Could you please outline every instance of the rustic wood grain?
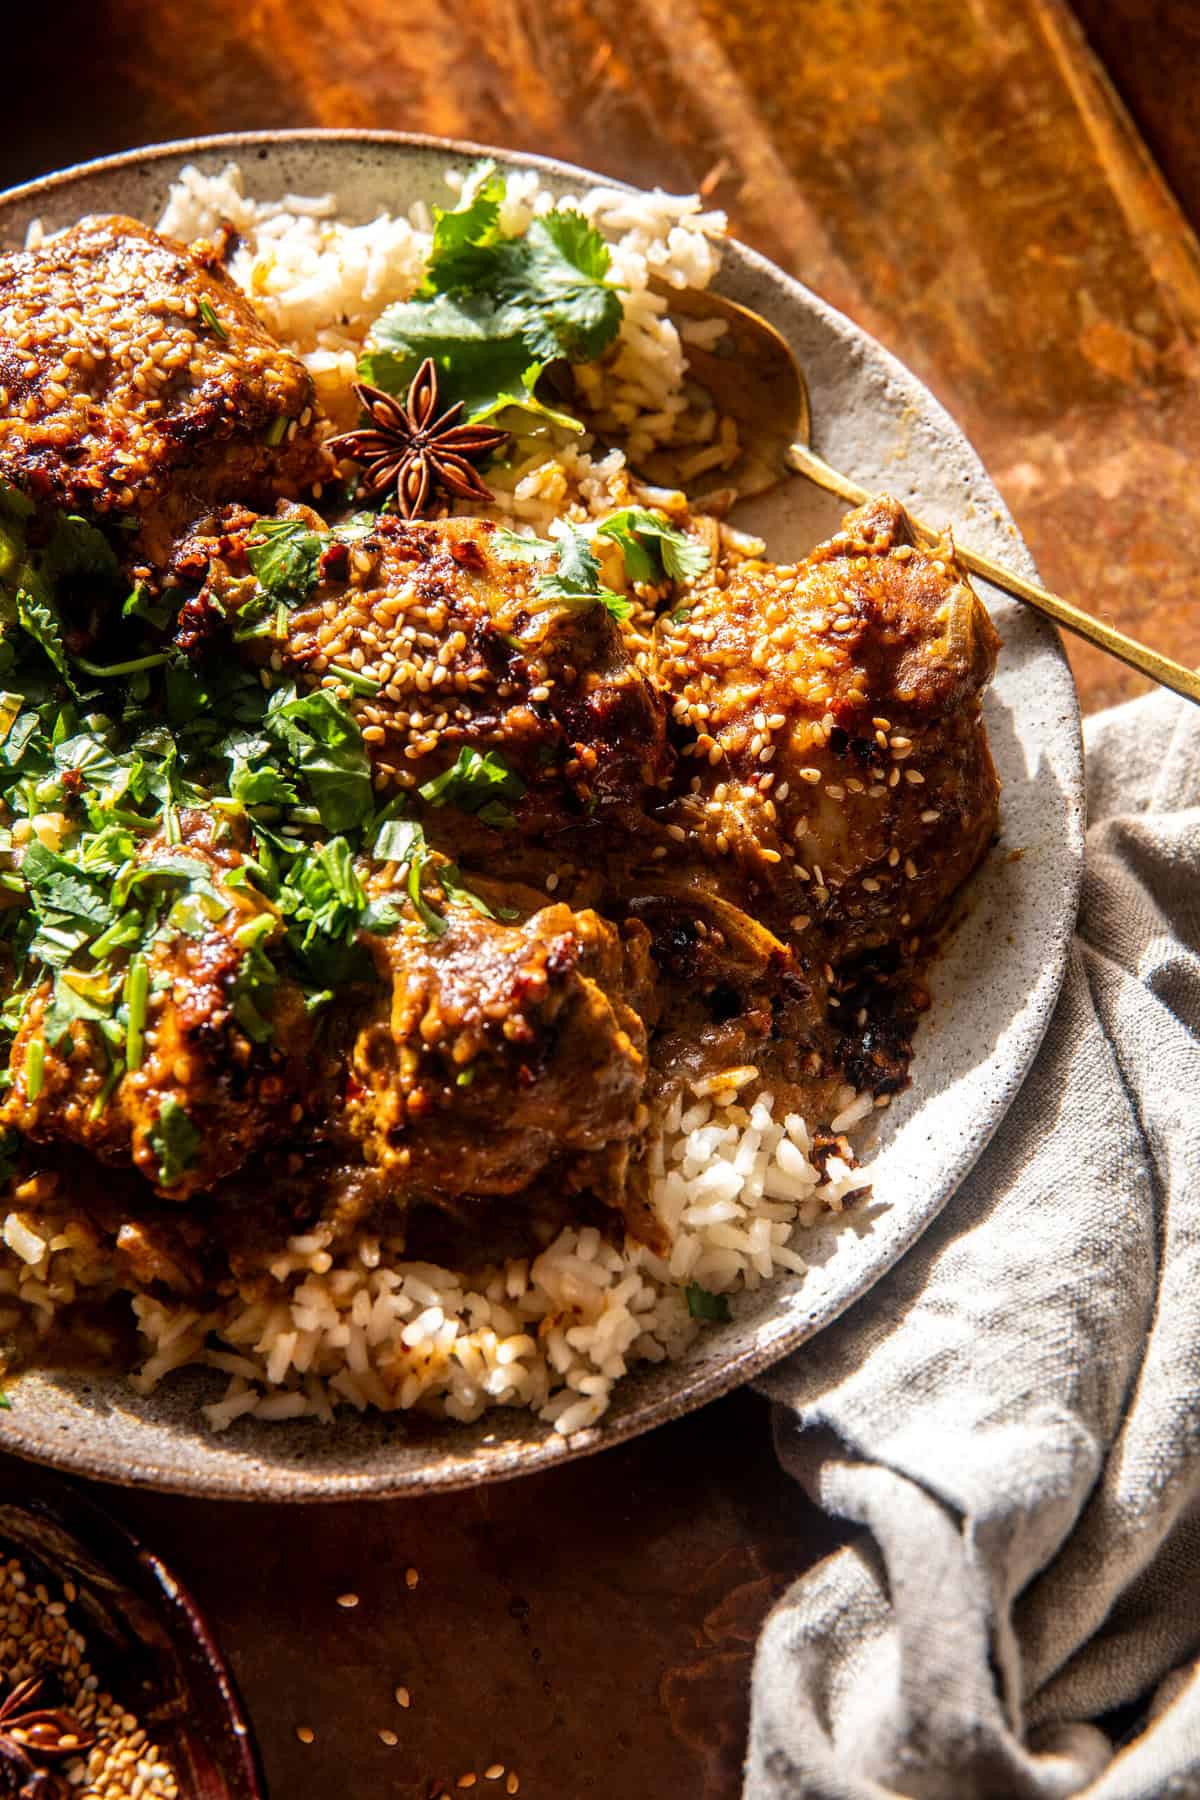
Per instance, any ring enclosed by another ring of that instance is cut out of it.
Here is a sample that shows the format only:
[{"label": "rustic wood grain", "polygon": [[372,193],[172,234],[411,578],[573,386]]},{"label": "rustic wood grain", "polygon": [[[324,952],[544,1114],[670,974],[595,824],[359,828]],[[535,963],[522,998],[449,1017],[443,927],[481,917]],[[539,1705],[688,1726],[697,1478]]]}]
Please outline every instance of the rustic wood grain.
[{"label": "rustic wood grain", "polygon": [[[733,227],[875,332],[929,383],[975,439],[1051,584],[1187,662],[1200,663],[1200,609],[1193,605],[1193,546],[1200,541],[1197,248],[1183,215],[1060,0],[738,0],[342,0],[336,7],[307,0],[75,0],[23,13],[19,80],[9,86],[0,178],[12,182],[67,162],[157,139],[216,130],[315,123],[431,130],[561,155],[639,183],[703,189],[730,212]],[[147,1496],[114,1498],[194,1582],[233,1657],[259,1729],[277,1800],[417,1797],[495,1759],[521,1771],[521,1794],[563,1800],[600,1792],[723,1800],[737,1792],[752,1640],[773,1597],[833,1536],[774,1466],[762,1404],[739,1395],[640,1443],[524,1484],[389,1507],[236,1510]],[[1079,0],[1184,201],[1196,208],[1195,108],[1170,119],[1171,76],[1197,40],[1188,9],[1147,0]],[[1092,709],[1136,690],[1137,680],[1091,651],[1071,651],[1085,704]],[[407,1714],[388,1700],[397,1681],[414,1693]],[[293,1735],[301,1722],[318,1732],[308,1750]],[[347,1589],[362,1595],[352,1613],[334,1603]],[[395,1750],[379,1743],[378,1727],[398,1730]]]}]

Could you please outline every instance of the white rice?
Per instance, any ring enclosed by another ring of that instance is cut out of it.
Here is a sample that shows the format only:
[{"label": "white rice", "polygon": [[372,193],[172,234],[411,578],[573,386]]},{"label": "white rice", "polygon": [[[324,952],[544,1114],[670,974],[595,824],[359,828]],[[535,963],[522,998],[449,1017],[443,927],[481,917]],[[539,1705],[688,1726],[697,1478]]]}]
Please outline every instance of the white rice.
[{"label": "white rice", "polygon": [[[651,1202],[669,1242],[661,1257],[639,1243],[606,1241],[594,1227],[565,1228],[539,1253],[469,1274],[405,1259],[402,1245],[365,1236],[334,1260],[325,1229],[292,1238],[270,1265],[268,1279],[206,1312],[139,1293],[132,1302],[147,1352],[133,1386],[148,1393],[169,1373],[187,1366],[205,1366],[229,1377],[223,1397],[202,1408],[211,1427],[222,1431],[240,1418],[333,1420],[338,1408],[421,1411],[468,1422],[495,1406],[530,1408],[565,1437],[595,1425],[606,1410],[615,1386],[636,1364],[674,1359],[706,1328],[688,1310],[688,1286],[727,1296],[806,1269],[796,1233],[841,1209],[870,1182],[844,1144],[819,1165],[806,1122],[793,1113],[779,1120],[769,1092],[744,1105],[733,1082],[716,1080],[716,1092],[677,1098],[649,1152]],[[34,1215],[11,1213],[2,1228],[6,1241],[19,1243],[20,1263],[0,1266],[0,1321],[6,1300],[36,1309],[48,1325],[61,1307],[114,1273],[101,1261],[82,1265],[77,1240],[51,1237]],[[859,1123],[873,1102],[845,1089],[846,1108]]]},{"label": "white rice", "polygon": [[[660,1257],[632,1239],[616,1245],[591,1227],[564,1229],[536,1255],[466,1273],[406,1260],[402,1241],[365,1237],[334,1255],[325,1229],[292,1238],[261,1279],[207,1311],[137,1293],[132,1302],[147,1352],[134,1384],[146,1393],[172,1371],[198,1364],[228,1377],[224,1396],[202,1408],[211,1427],[222,1431],[240,1418],[333,1420],[338,1409],[422,1410],[466,1422],[495,1406],[529,1408],[565,1437],[596,1425],[618,1383],[635,1365],[678,1357],[704,1328],[688,1309],[690,1285],[724,1297],[806,1269],[796,1235],[869,1185],[843,1137],[837,1154],[815,1158],[809,1125],[795,1114],[780,1120],[753,1067],[711,1075],[674,1103],[649,1151],[650,1198],[668,1246]],[[159,228],[183,241],[210,234],[226,220],[242,235],[230,269],[270,329],[302,356],[336,425],[354,418],[354,364],[377,313],[416,289],[431,240],[427,207],[353,227],[338,221],[333,195],[265,203],[248,196],[236,165],[215,177],[187,168],[172,191]],[[571,201],[607,236],[624,309],[622,329],[590,396],[624,435],[633,459],[658,446],[688,447],[695,471],[727,465],[737,454],[736,438],[688,390],[685,339],[648,283],[654,276],[673,288],[704,287],[716,270],[725,220],[695,198],[593,189]],[[82,1292],[119,1283],[119,1271],[82,1220],[56,1235],[32,1208],[11,1211],[0,1230],[0,1330],[30,1310],[44,1328]],[[500,509],[542,525],[565,515],[601,514],[626,501],[632,485],[622,450],[601,451],[585,436],[521,441],[513,466],[494,484]],[[558,202],[533,173],[510,173],[502,223],[512,230]],[[844,1088],[832,1127],[839,1134],[860,1126],[873,1110],[872,1098]]]},{"label": "white rice", "polygon": [[[356,361],[373,321],[387,304],[410,297],[421,278],[431,241],[431,215],[423,202],[402,218],[385,214],[353,227],[337,220],[334,195],[260,202],[246,195],[240,169],[232,163],[218,176],[186,168],[173,188],[158,228],[184,242],[213,232],[227,220],[242,236],[229,268],[273,333],[296,350],[309,368],[326,411],[339,427],[353,422],[357,407],[350,390]],[[620,285],[624,313],[620,336],[603,364],[605,413],[622,426],[631,459],[702,429],[714,438],[719,423],[702,413],[690,421],[684,344],[663,297],[649,290],[652,277],[675,289],[706,287],[718,268],[726,215],[704,209],[698,197],[662,193],[630,194],[600,187],[560,199],[541,185],[535,172],[509,172],[501,224],[518,231],[533,217],[558,205],[575,206],[610,240],[612,280]],[[463,178],[448,175],[444,203],[452,205]],[[725,467],[736,457],[736,442],[720,451]]]}]

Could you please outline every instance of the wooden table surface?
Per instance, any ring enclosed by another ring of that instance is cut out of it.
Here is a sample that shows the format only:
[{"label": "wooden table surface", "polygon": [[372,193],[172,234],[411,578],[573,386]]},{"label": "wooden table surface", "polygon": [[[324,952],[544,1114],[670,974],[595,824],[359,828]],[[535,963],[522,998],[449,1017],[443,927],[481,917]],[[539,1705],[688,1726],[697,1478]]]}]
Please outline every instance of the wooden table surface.
[{"label": "wooden table surface", "polygon": [[[1136,0],[967,0],[440,0],[64,0],[22,13],[19,81],[10,82],[0,176],[5,185],[75,160],[154,140],[219,130],[318,123],[440,132],[561,155],[638,183],[703,190],[729,212],[733,227],[879,336],[931,386],[975,440],[1050,584],[1190,664],[1200,663],[1200,609],[1192,605],[1193,546],[1200,541],[1200,399],[1196,385],[1200,260],[1188,217],[1200,215],[1200,24],[1189,8]],[[257,1728],[275,1800],[424,1800],[460,1778],[502,1762],[532,1800],[605,1793],[724,1800],[738,1791],[753,1638],[774,1595],[838,1537],[775,1468],[764,1404],[743,1392],[645,1440],[543,1477],[439,1500],[334,1509],[238,1508],[113,1491],[108,1497],[191,1581],[232,1658]],[[1088,649],[1070,650],[1085,706],[1093,710],[1139,690],[1137,678]],[[1125,111],[1079,23],[1124,87]],[[390,1698],[397,1683],[412,1691],[406,1712]]]}]

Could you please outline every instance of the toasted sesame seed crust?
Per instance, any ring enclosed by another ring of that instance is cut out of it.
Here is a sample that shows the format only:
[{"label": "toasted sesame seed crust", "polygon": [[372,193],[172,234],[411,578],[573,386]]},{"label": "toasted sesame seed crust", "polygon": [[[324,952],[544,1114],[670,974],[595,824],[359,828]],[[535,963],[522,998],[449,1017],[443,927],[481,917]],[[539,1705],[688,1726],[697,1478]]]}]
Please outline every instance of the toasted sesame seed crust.
[{"label": "toasted sesame seed crust", "polygon": [[220,267],[126,217],[90,217],[32,250],[0,256],[0,475],[33,499],[87,516],[113,529],[130,562],[162,567],[174,539],[189,522],[222,500],[296,494],[322,471],[312,383],[301,361],[274,341]]},{"label": "toasted sesame seed crust", "polygon": [[[451,764],[461,746],[498,750],[531,791],[520,816],[531,830],[568,806],[577,814],[595,806],[633,804],[670,768],[663,699],[639,666],[619,627],[600,604],[572,607],[537,596],[534,570],[497,552],[494,524],[466,517],[419,525],[382,515],[344,559],[325,559],[325,575],[305,604],[294,610],[272,665],[298,676],[303,686],[327,685],[344,696],[364,733],[379,789],[413,787]],[[237,558],[210,577],[209,592],[228,607],[239,599]],[[374,694],[355,693],[340,669],[377,688]]]},{"label": "toasted sesame seed crust", "polygon": [[958,565],[948,537],[926,550],[915,546],[901,506],[885,496],[848,515],[840,532],[796,567],[753,561],[717,565],[695,590],[688,611],[665,615],[656,632],[655,674],[670,696],[673,720],[682,737],[680,796],[669,817],[712,858],[733,857],[760,887],[764,913],[786,937],[795,919],[817,922],[834,961],[900,938],[907,944],[973,868],[995,828],[998,788],[980,718],[980,696],[993,670],[998,643],[990,621]]}]

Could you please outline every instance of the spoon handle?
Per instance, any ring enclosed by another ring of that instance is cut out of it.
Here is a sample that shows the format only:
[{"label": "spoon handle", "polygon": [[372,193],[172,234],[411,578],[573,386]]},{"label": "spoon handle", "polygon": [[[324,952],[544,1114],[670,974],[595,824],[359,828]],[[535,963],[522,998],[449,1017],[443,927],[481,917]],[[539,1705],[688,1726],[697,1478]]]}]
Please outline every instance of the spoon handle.
[{"label": "spoon handle", "polygon": [[[1070,603],[956,541],[958,558],[968,569],[1004,591],[1026,602],[1031,608],[1155,681],[1195,703],[1200,703],[1200,673],[1149,648]],[[791,447],[787,458],[792,469],[855,506],[871,498],[870,492],[832,468],[806,446],[798,442]],[[937,535],[910,514],[910,519],[918,533],[931,537]]]}]

